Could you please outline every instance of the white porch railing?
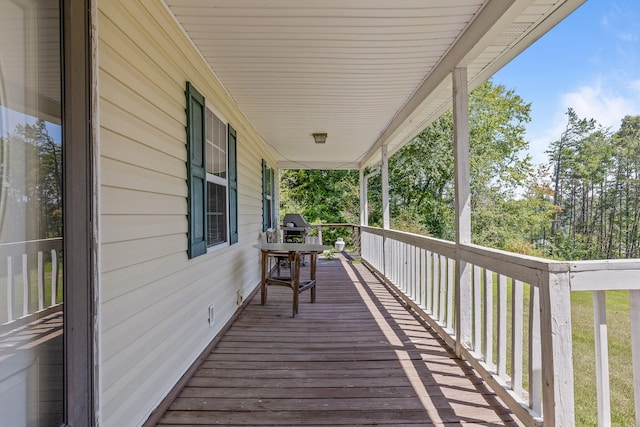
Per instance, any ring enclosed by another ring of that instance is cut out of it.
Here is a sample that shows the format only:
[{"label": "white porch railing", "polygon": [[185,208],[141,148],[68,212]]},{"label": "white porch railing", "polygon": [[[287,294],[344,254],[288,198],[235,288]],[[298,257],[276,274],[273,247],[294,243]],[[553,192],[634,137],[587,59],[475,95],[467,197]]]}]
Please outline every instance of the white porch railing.
[{"label": "white porch railing", "polygon": [[[559,262],[520,255],[469,244],[462,245],[409,233],[361,226],[361,252],[363,260],[402,295],[406,302],[419,312],[458,354],[469,362],[525,425],[575,426],[570,291],[590,290],[594,292],[594,311],[596,344],[599,426],[610,425],[608,373],[604,290],[629,290],[631,303],[632,355],[634,374],[636,425],[640,427],[640,260]],[[466,268],[471,270],[471,283],[463,284],[456,290],[456,271]],[[456,292],[470,297],[456,302]]]},{"label": "white porch railing", "polygon": [[62,238],[54,238],[29,241],[0,244],[0,300],[3,304],[0,308],[0,332],[18,327],[54,311],[61,309],[61,302],[58,297],[58,293],[60,284],[58,278],[61,264]]}]

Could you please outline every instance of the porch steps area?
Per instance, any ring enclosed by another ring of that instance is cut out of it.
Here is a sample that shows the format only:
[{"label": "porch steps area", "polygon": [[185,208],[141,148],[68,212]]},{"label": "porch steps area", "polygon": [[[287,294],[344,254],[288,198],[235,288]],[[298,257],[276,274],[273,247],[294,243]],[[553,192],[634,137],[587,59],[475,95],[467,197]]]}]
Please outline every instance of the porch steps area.
[{"label": "porch steps area", "polygon": [[298,317],[291,318],[291,289],[275,286],[269,288],[267,305],[261,305],[259,291],[217,344],[158,423],[158,426],[200,426],[204,425],[245,426],[277,425],[282,426],[359,426],[382,425],[405,426],[519,426],[509,411],[485,385],[473,370],[447,349],[439,338],[357,260],[339,254],[334,260],[319,259],[317,271],[317,301],[311,305],[309,292],[301,293]]}]

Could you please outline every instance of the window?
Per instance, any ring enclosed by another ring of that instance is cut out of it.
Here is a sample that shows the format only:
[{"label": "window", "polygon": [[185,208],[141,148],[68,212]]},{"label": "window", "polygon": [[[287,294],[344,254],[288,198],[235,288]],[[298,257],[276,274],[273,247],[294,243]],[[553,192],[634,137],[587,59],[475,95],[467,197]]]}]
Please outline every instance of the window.
[{"label": "window", "polygon": [[274,227],[275,210],[274,199],[275,201],[274,192],[274,183],[275,177],[273,168],[269,168],[265,160],[262,160],[262,173],[263,195],[263,231]]},{"label": "window", "polygon": [[207,248],[227,242],[227,220],[228,216],[227,193],[227,127],[210,109],[206,107],[206,129],[205,133],[206,143],[205,147],[206,163],[207,199],[206,217],[207,235]]},{"label": "window", "polygon": [[187,81],[187,143],[189,155],[188,160],[189,211],[188,216],[189,228],[188,232],[189,242],[188,253],[190,258],[206,253],[207,248],[225,244],[232,244],[238,242],[237,210],[236,132],[231,126],[224,123],[206,106],[204,97]]}]

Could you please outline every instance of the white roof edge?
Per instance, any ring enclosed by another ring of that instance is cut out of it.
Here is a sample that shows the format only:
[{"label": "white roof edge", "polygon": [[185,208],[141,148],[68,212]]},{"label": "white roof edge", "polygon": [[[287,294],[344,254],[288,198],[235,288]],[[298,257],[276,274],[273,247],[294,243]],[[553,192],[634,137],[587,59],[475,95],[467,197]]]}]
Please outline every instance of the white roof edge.
[{"label": "white roof edge", "polygon": [[360,164],[357,162],[350,162],[346,163],[342,162],[312,162],[306,161],[302,162],[290,161],[278,161],[278,169],[306,169],[329,170],[357,170],[360,168]]},{"label": "white roof edge", "polygon": [[[412,97],[398,113],[364,157],[360,164],[360,168],[377,164],[380,160],[380,146],[385,145],[392,145],[393,149],[389,151],[389,156],[396,152],[448,109],[451,108],[451,99],[415,126],[410,134],[397,141],[399,131],[410,124],[420,106],[428,102],[429,96],[447,84],[447,78],[456,66],[470,61],[469,55],[475,51],[478,56],[484,49],[490,45],[485,38],[481,39],[458,61],[452,64],[454,58],[449,58],[455,48],[460,49],[461,43],[469,43],[463,40],[473,26],[481,17],[483,12],[489,13],[496,12],[488,7],[498,2],[494,1],[486,7],[470,25],[468,29],[442,61],[426,79]],[[469,79],[469,90],[473,90],[521,53],[587,0],[566,0],[560,4],[542,21],[528,31],[519,40],[479,73]],[[487,30],[487,34],[492,33],[494,38],[502,34],[498,29],[504,31],[512,21],[514,9],[521,13],[531,1],[523,0],[517,6],[504,8],[501,16],[508,19],[500,19],[494,22],[491,31]],[[514,5],[515,2],[501,2],[502,7],[507,4]],[[483,49],[478,49],[479,45],[483,45]]]}]

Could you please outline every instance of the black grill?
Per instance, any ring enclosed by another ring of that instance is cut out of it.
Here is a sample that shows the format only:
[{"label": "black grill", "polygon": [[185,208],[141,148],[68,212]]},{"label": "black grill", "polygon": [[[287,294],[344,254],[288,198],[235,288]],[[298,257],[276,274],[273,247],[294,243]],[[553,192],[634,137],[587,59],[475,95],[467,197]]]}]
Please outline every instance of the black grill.
[{"label": "black grill", "polygon": [[291,243],[304,243],[307,236],[311,228],[311,226],[304,218],[301,214],[286,214],[283,219],[283,223],[281,227],[283,232],[283,241]]}]

